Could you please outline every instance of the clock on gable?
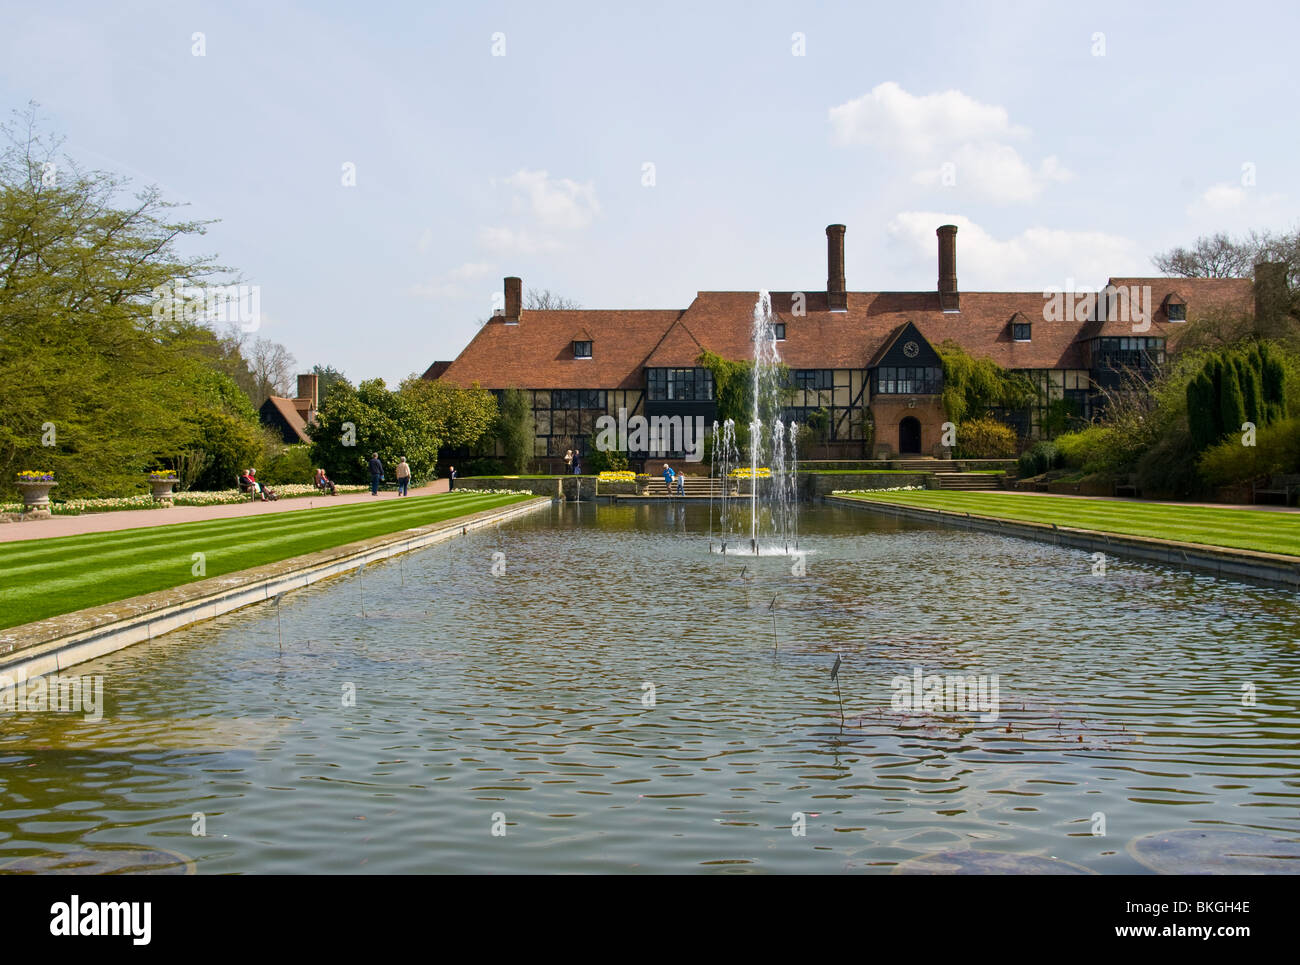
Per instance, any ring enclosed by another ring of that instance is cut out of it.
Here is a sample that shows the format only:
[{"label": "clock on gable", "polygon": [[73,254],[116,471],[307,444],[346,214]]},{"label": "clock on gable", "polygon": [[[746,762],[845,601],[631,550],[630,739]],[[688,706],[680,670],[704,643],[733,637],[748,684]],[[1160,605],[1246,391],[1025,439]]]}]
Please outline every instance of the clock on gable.
[{"label": "clock on gable", "polygon": [[911,358],[916,358],[919,353],[919,346],[917,342],[913,340],[908,340],[903,346],[903,352],[906,357]]}]

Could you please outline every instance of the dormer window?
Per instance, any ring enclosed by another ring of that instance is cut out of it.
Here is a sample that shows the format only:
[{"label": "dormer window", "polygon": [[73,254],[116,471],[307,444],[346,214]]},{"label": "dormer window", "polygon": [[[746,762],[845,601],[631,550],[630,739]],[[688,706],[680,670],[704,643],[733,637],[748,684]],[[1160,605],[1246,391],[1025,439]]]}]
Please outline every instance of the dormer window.
[{"label": "dormer window", "polygon": [[784,341],[786,338],[786,327],[785,323],[774,323],[773,327],[774,331],[774,337],[776,341]]},{"label": "dormer window", "polygon": [[1182,322],[1186,320],[1186,308],[1185,304],[1177,303],[1172,303],[1167,306],[1167,316],[1169,321],[1174,322]]},{"label": "dormer window", "polygon": [[583,358],[592,358],[592,341],[580,341],[576,340],[572,342],[574,359]]},{"label": "dormer window", "polygon": [[1031,324],[1027,322],[1015,322],[1012,327],[1013,340],[1019,342],[1029,342],[1031,339]]}]

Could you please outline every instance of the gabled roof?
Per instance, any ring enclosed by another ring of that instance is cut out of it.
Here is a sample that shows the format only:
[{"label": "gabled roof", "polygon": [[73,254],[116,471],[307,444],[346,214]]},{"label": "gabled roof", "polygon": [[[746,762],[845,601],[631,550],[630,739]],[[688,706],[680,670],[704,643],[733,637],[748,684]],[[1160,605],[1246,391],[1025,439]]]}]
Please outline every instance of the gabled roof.
[{"label": "gabled roof", "polygon": [[1197,316],[1220,311],[1252,313],[1254,309],[1253,284],[1248,278],[1122,277],[1108,279],[1108,286],[1138,292],[1144,312],[1146,308],[1145,290],[1150,292],[1150,328],[1144,331],[1135,330],[1132,313],[1124,313],[1125,317],[1099,319],[1086,325],[1080,333],[1081,340],[1102,336],[1126,336],[1165,337],[1172,349],[1187,326],[1179,322],[1170,323],[1165,309],[1169,295],[1177,295],[1189,308],[1187,321],[1194,321]]},{"label": "gabled roof", "polygon": [[[1017,310],[1031,318],[1043,318],[1043,293],[962,292],[960,312],[942,312],[936,292],[847,292],[847,311],[827,311],[824,293],[807,293],[806,315],[794,316],[794,292],[773,292],[770,296],[775,316],[786,325],[786,339],[778,345],[782,360],[792,368],[868,368],[887,340],[909,321],[934,348],[949,340],[957,342],[973,357],[988,357],[1008,368],[1084,368],[1078,345],[1079,322],[1043,323],[1035,327],[1033,342],[1014,342],[1007,321]],[[749,358],[752,354],[750,328],[757,292],[701,292],[681,318],[705,347],[728,358]]]},{"label": "gabled roof", "polygon": [[704,347],[679,317],[666,332],[643,363],[647,367],[694,367]]},{"label": "gabled roof", "polygon": [[[643,389],[642,362],[682,312],[678,310],[583,310],[524,310],[517,325],[506,325],[501,317],[494,317],[483,325],[467,347],[440,377],[466,387],[476,382],[485,388],[568,388]],[[592,359],[575,360],[572,353],[573,331],[585,330],[601,337]]]},{"label": "gabled roof", "polygon": [[[643,389],[643,367],[694,367],[702,348],[731,359],[752,358],[752,318],[758,291],[699,292],[686,310],[569,310],[523,311],[519,325],[505,325],[500,317],[489,320],[441,377],[465,386],[478,381],[483,387]],[[920,292],[847,292],[847,311],[829,311],[825,292],[771,292],[770,297],[775,320],[786,324],[785,340],[777,344],[782,360],[793,369],[868,369],[909,322],[934,348],[953,340],[974,358],[987,357],[1007,369],[1084,369],[1083,342],[1099,335],[1133,335],[1132,320],[1097,318],[1096,296],[1079,292],[1073,297],[1080,310],[1059,321],[1046,318],[1043,292],[962,292],[959,312],[942,312],[936,291]],[[1150,287],[1151,326],[1144,334],[1175,340],[1186,326],[1166,320],[1164,298],[1174,292],[1188,299],[1189,315],[1215,310],[1254,310],[1250,279],[1158,278],[1111,278],[1110,285]],[[571,352],[576,330],[589,335],[579,340],[599,341],[592,360],[575,361]],[[1011,322],[1019,317],[1033,324],[1031,341],[1014,341]]]},{"label": "gabled roof", "polygon": [[[310,443],[312,440],[306,432],[306,423],[297,409],[292,399],[270,396],[263,404],[260,411],[261,419],[264,423],[280,421],[283,434],[286,443]],[[292,433],[296,438],[289,438]]]}]

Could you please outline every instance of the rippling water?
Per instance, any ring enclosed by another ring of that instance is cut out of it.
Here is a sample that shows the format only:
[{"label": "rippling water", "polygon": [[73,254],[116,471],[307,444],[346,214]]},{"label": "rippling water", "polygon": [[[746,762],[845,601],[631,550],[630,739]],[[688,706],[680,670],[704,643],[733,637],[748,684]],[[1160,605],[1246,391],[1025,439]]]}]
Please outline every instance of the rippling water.
[{"label": "rippling water", "polygon": [[[0,865],[25,856],[125,844],[182,852],[204,873],[542,871],[884,871],[921,854],[962,847],[1055,857],[1103,873],[1144,872],[1124,846],[1150,831],[1214,826],[1300,835],[1300,609],[1293,594],[1113,558],[1099,577],[1087,553],[828,508],[807,509],[800,520],[807,574],[794,577],[790,558],[711,555],[707,506],[563,506],[284,596],[278,619],[273,604],[253,607],[74,669],[104,678],[106,713],[100,722],[69,714],[0,714]],[[911,714],[891,709],[891,680],[921,667],[924,674],[998,675],[999,719],[984,723],[978,713]],[[845,727],[829,670],[838,654]],[[1254,687],[1254,706],[1243,706],[1243,685]]]}]

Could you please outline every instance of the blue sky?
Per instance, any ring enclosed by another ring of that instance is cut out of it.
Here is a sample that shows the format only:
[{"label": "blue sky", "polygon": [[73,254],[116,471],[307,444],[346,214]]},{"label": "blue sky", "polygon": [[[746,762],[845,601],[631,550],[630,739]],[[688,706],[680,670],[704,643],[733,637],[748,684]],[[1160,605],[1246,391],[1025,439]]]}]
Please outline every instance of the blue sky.
[{"label": "blue sky", "polygon": [[[846,273],[850,290],[925,290],[935,286],[935,226],[958,223],[958,276],[965,291],[1102,285],[1107,276],[1151,274],[1150,254],[1216,230],[1288,229],[1300,222],[1300,128],[1295,123],[1295,4],[1050,4],[1043,3],[811,4],[120,3],[5,4],[0,37],[0,89],[6,109],[38,101],[45,121],[79,162],[159,185],[194,217],[222,219],[200,244],[261,288],[262,334],[287,344],[304,370],[316,362],[391,382],[462,350],[509,273],[595,308],[685,308],[697,290],[822,290],[826,279],[824,225],[846,223]],[[355,186],[344,186],[343,164],[355,164]]]}]

